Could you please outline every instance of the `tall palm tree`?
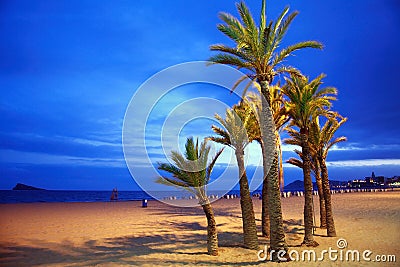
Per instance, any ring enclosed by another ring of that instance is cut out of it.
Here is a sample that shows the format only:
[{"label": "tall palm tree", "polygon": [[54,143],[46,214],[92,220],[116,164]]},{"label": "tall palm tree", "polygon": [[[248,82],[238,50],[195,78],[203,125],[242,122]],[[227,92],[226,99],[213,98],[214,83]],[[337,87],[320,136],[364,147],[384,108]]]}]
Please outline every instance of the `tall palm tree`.
[{"label": "tall palm tree", "polygon": [[207,139],[199,145],[198,141],[194,142],[193,138],[188,138],[185,147],[185,156],[176,151],[171,151],[171,158],[175,164],[159,163],[158,169],[165,171],[173,175],[170,177],[163,176],[158,178],[157,182],[166,185],[179,187],[191,192],[198,197],[199,203],[202,207],[207,219],[207,235],[208,233],[207,245],[208,253],[214,256],[218,255],[218,240],[216,224],[212,207],[207,194],[206,187],[210,179],[211,174],[216,161],[221,154],[223,150],[218,151],[211,161],[212,162],[208,163],[209,159],[210,146],[207,145]]},{"label": "tall palm tree", "polygon": [[[211,63],[227,64],[238,68],[247,71],[246,76],[238,80],[233,89],[248,77],[257,82],[261,86],[262,102],[262,106],[260,120],[260,126],[262,135],[264,152],[263,158],[264,174],[265,179],[270,171],[270,179],[267,180],[268,186],[268,200],[270,223],[270,245],[272,250],[278,251],[283,249],[287,251],[287,246],[284,233],[278,175],[278,161],[279,155],[275,145],[276,143],[275,129],[271,107],[270,94],[269,87],[275,76],[281,73],[294,73],[298,71],[295,68],[283,65],[283,61],[295,51],[304,48],[323,48],[321,43],[314,41],[308,41],[302,42],[289,46],[278,51],[278,49],[293,19],[297,16],[298,12],[294,12],[288,15],[289,8],[285,8],[276,21],[271,21],[267,25],[265,11],[265,0],[263,0],[261,9],[260,24],[257,26],[248,8],[244,2],[240,2],[236,6],[241,19],[239,19],[227,13],[220,13],[219,17],[224,22],[216,27],[236,44],[232,47],[221,44],[211,45],[210,50],[222,52],[210,58]],[[279,260],[276,256],[273,261]]]},{"label": "tall palm tree", "polygon": [[347,118],[343,118],[343,117],[336,113],[331,113],[327,120],[322,128],[321,128],[318,116],[313,121],[310,128],[310,142],[316,155],[317,162],[319,165],[321,170],[322,184],[323,194],[325,202],[326,212],[326,221],[327,235],[331,237],[336,236],[336,232],[334,222],[332,209],[330,189],[328,174],[328,170],[326,164],[326,159],[330,148],[336,144],[347,140],[347,138],[343,136],[335,138],[334,139],[334,135],[341,125],[347,121]]},{"label": "tall palm tree", "polygon": [[[326,228],[326,214],[325,199],[323,193],[322,181],[320,167],[315,150],[313,149],[313,145],[310,137],[310,142],[311,164],[311,171],[316,180],[317,187],[319,199],[320,223],[320,228]],[[285,143],[288,144],[299,146],[301,147],[301,140],[299,132],[298,132],[292,128],[288,128],[286,129],[291,137],[284,140]],[[303,169],[302,154],[299,150],[295,149],[295,153],[299,156],[300,159],[296,158],[289,158],[286,162]],[[310,128],[310,136],[312,134]]]},{"label": "tall palm tree", "polygon": [[[273,115],[275,125],[276,147],[278,151],[279,159],[278,158],[279,163],[278,176],[280,187],[283,188],[283,175],[282,154],[280,132],[288,121],[289,117],[286,111],[283,100],[283,94],[280,89],[279,84],[274,86],[270,86],[271,102],[271,108]],[[263,180],[262,191],[262,235],[268,238],[270,235],[270,224],[268,206],[268,199],[267,194],[268,190],[268,180],[273,179],[271,176],[273,172],[268,172],[268,176]],[[246,98],[252,107],[252,112],[259,110],[261,110],[261,98],[257,95],[251,91]],[[265,155],[263,148],[263,142],[261,137],[261,133],[259,129],[259,117],[258,115],[253,117],[258,120],[253,123],[258,127],[258,131],[252,131],[257,134],[253,139],[257,141],[260,145],[263,153],[261,154]],[[258,84],[256,84],[257,89],[261,92],[261,90]]]},{"label": "tall palm tree", "polygon": [[299,128],[302,151],[301,152],[302,156],[305,198],[304,212],[305,234],[303,244],[307,246],[319,246],[313,237],[313,188],[311,176],[311,157],[309,140],[309,129],[313,118],[317,116],[327,114],[328,110],[331,106],[331,101],[336,99],[337,89],[332,87],[319,88],[325,75],[322,74],[310,82],[306,76],[291,75],[289,79],[285,77],[286,84],[282,89],[288,100],[286,104],[290,118],[291,116],[290,126]]},{"label": "tall palm tree", "polygon": [[236,105],[236,109],[238,112],[237,114],[234,109],[226,109],[226,117],[224,120],[220,115],[216,114],[215,117],[225,129],[223,129],[214,125],[212,127],[213,131],[219,135],[215,137],[209,137],[210,140],[229,146],[235,150],[235,154],[239,170],[240,200],[242,215],[244,242],[245,247],[257,250],[259,249],[256,224],[252,199],[250,194],[249,185],[244,163],[244,149],[249,143],[247,132],[247,128],[249,120],[250,114],[244,110],[243,106]]}]

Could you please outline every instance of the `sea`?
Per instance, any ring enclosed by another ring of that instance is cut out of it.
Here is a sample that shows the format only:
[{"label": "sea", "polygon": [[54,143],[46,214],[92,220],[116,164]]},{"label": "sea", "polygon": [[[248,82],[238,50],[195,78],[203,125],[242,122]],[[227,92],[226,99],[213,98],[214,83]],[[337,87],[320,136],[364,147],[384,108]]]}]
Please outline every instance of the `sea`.
[{"label": "sea", "polygon": [[[112,191],[73,191],[51,190],[0,190],[0,204],[15,203],[29,203],[74,202],[109,202]],[[159,200],[168,198],[185,199],[189,198],[191,194],[187,192],[163,191],[152,192],[151,195],[143,191],[118,191],[118,201],[131,201],[147,199],[148,200],[154,200],[154,195]],[[239,190],[232,190],[226,194],[238,196],[240,194]],[[224,195],[224,192],[217,192],[209,192],[209,195],[220,196]],[[253,194],[262,193],[259,191],[254,191]]]},{"label": "sea", "polygon": [[[0,204],[23,203],[38,203],[71,202],[109,202],[111,197],[112,191],[79,191],[71,190],[67,191],[59,190],[0,190]],[[118,201],[131,201],[146,200],[181,199],[187,199],[193,197],[193,194],[186,191],[160,191],[152,192],[149,194],[143,191],[118,191]],[[213,198],[218,198],[227,195],[239,197],[241,191],[233,189],[227,193],[224,191],[211,191],[207,194]],[[282,191],[287,192],[299,192],[303,191],[303,188],[291,187]],[[256,190],[250,193],[254,196],[261,196],[261,190]],[[317,190],[315,186],[313,190]],[[375,189],[382,189],[380,187]]]}]

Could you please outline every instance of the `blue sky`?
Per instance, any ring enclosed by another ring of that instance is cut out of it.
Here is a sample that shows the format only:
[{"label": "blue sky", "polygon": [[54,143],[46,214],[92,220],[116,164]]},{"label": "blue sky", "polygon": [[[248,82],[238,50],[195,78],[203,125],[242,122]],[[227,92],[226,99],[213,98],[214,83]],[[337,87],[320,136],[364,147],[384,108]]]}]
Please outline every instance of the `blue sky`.
[{"label": "blue sky", "polygon": [[[109,190],[114,187],[129,190],[137,188],[125,163],[122,145],[122,129],[125,112],[133,95],[148,78],[167,67],[188,61],[205,60],[210,56],[209,45],[217,43],[230,43],[216,28],[218,11],[224,11],[237,15],[233,1],[96,1],[16,1],[1,1],[0,8],[0,113],[0,189],[9,189],[20,182],[50,189],[100,189]],[[343,180],[368,176],[373,170],[378,175],[400,175],[400,123],[398,72],[400,33],[400,4],[395,0],[305,1],[267,1],[267,15],[274,20],[286,4],[301,12],[292,25],[284,44],[310,39],[321,41],[325,46],[323,51],[310,50],[298,52],[287,61],[312,78],[323,72],[327,74],[325,84],[339,89],[339,100],[334,103],[334,108],[349,119],[338,134],[348,136],[348,141],[329,153],[330,179]],[[217,99],[229,106],[238,100],[226,90],[203,84],[192,84],[178,87],[156,104],[148,122],[146,145],[152,146],[151,157],[154,161],[161,159],[159,135],[166,116],[179,104],[198,97]],[[208,136],[212,120],[203,118],[189,122],[177,134],[179,143],[167,141],[166,149],[175,148],[187,136]],[[181,114],[215,112],[216,106],[198,103],[181,106]],[[285,170],[287,183],[301,177],[301,171],[288,166]],[[254,15],[258,17],[261,1],[247,1]],[[256,144],[250,146],[250,165],[257,165]],[[144,167],[136,170],[151,183],[154,176]],[[291,147],[285,147],[284,158],[292,156]],[[229,155],[225,155],[221,163],[228,162]]]}]

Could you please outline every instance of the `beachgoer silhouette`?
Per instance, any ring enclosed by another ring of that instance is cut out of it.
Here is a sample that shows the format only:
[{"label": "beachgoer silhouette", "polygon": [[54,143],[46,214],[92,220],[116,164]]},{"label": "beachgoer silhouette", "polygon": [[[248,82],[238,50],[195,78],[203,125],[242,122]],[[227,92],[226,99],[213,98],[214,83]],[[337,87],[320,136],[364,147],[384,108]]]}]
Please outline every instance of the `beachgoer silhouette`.
[{"label": "beachgoer silhouette", "polygon": [[117,201],[118,199],[118,192],[117,188],[114,188],[112,191],[112,193],[110,199],[112,201]]}]

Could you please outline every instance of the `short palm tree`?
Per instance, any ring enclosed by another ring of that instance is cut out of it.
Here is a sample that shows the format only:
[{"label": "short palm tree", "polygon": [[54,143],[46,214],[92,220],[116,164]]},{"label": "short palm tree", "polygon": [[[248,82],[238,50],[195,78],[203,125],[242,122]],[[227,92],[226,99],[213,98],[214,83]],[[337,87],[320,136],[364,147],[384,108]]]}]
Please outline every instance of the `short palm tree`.
[{"label": "short palm tree", "polygon": [[212,171],[217,159],[221,155],[222,150],[218,151],[210,163],[209,158],[210,146],[207,145],[207,139],[199,145],[198,141],[194,142],[193,138],[188,138],[185,147],[185,156],[176,151],[171,151],[171,158],[175,164],[159,163],[158,169],[172,174],[172,177],[167,177],[163,176],[158,178],[157,182],[165,185],[174,186],[187,190],[197,196],[205,214],[207,219],[207,230],[208,236],[207,243],[208,253],[214,256],[218,255],[218,241],[216,225],[213,210],[207,195],[206,187],[210,179]]},{"label": "short palm tree", "polygon": [[212,127],[213,131],[219,135],[208,138],[212,141],[226,145],[234,149],[239,170],[240,200],[242,215],[244,242],[245,247],[257,250],[259,249],[256,224],[252,199],[250,193],[248,179],[246,173],[244,161],[244,149],[249,143],[249,139],[247,133],[247,128],[250,116],[250,113],[248,112],[240,104],[235,106],[238,113],[235,112],[235,108],[226,110],[226,117],[224,120],[220,115],[216,114],[215,117],[225,129],[223,129],[214,125]]},{"label": "short palm tree", "polygon": [[334,135],[341,125],[347,121],[347,118],[343,118],[343,117],[336,113],[331,113],[331,117],[330,115],[321,129],[319,118],[320,117],[316,117],[313,121],[310,128],[310,142],[311,146],[315,152],[315,156],[317,163],[320,167],[321,170],[322,186],[326,210],[326,221],[327,235],[331,237],[336,236],[336,232],[333,215],[331,200],[330,188],[328,174],[328,170],[326,164],[326,159],[330,148],[336,144],[347,140],[347,138],[343,136],[335,138],[334,139]]},{"label": "short palm tree", "polygon": [[287,98],[286,105],[289,116],[291,117],[290,126],[298,128],[300,136],[302,150],[301,152],[302,156],[305,196],[304,214],[305,234],[303,244],[307,246],[319,246],[313,237],[313,188],[311,176],[311,157],[309,139],[309,130],[311,125],[312,119],[320,115],[325,115],[329,113],[328,109],[331,107],[331,101],[336,99],[337,89],[332,87],[319,88],[325,75],[322,74],[310,82],[306,76],[291,75],[290,79],[285,77],[286,85],[282,88],[283,92]]},{"label": "short palm tree", "polygon": [[[262,107],[260,119],[260,126],[263,140],[264,152],[264,178],[270,173],[271,179],[268,180],[268,200],[270,223],[270,243],[271,249],[277,251],[282,249],[287,250],[287,246],[284,233],[279,185],[278,170],[278,153],[276,147],[276,142],[275,129],[271,107],[270,94],[269,88],[275,76],[281,73],[297,73],[295,68],[283,65],[283,61],[295,51],[304,48],[322,48],[321,43],[314,41],[307,41],[298,43],[279,50],[282,41],[293,19],[297,16],[298,12],[294,12],[288,15],[289,8],[285,8],[276,21],[272,21],[267,24],[265,12],[265,0],[263,0],[259,26],[257,26],[248,8],[244,2],[237,3],[237,9],[241,19],[239,19],[227,13],[220,13],[219,16],[224,23],[217,26],[219,30],[232,40],[235,44],[234,48],[222,44],[212,45],[210,50],[221,52],[209,59],[212,63],[227,64],[238,68],[247,71],[246,75],[235,84],[233,89],[248,77],[260,84],[262,96]],[[274,257],[273,260],[277,261],[279,257]]]}]

